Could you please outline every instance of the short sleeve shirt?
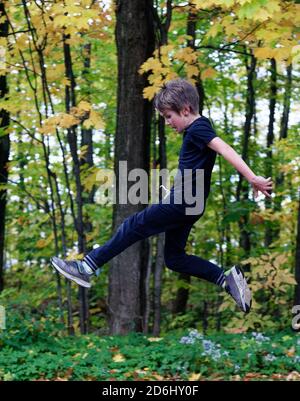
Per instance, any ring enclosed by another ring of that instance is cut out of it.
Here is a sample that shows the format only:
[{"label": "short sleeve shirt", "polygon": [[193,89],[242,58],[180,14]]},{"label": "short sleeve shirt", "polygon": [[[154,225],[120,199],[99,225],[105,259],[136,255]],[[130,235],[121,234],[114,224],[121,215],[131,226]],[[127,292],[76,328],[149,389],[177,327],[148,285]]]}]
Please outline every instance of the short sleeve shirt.
[{"label": "short sleeve shirt", "polygon": [[216,152],[207,146],[211,140],[217,136],[208,118],[201,116],[190,124],[184,131],[183,141],[179,157],[179,164],[178,168],[181,172],[182,175],[185,168],[192,170],[192,182],[193,188],[196,184],[196,170],[200,169],[204,170],[204,197],[207,198],[210,190],[211,175],[216,159]]}]

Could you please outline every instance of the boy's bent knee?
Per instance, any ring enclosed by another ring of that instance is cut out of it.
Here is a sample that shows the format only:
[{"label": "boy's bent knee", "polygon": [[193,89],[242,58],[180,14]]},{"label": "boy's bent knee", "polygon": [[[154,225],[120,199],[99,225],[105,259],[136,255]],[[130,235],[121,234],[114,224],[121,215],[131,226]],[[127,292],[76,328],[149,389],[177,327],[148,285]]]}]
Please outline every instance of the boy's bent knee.
[{"label": "boy's bent knee", "polygon": [[171,255],[165,254],[164,260],[165,259],[165,266],[171,270],[179,272],[183,270],[184,268],[184,264],[185,254],[181,255]]}]

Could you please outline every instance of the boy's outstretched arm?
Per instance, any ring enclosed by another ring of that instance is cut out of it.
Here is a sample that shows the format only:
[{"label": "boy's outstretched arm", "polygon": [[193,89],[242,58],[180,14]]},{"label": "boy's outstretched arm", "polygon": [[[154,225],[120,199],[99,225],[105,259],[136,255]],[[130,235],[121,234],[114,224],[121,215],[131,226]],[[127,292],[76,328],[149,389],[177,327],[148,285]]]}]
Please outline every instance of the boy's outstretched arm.
[{"label": "boy's outstretched arm", "polygon": [[207,146],[214,150],[218,153],[222,155],[225,159],[235,167],[238,172],[244,176],[253,188],[255,199],[258,195],[258,191],[262,192],[266,197],[271,197],[270,191],[272,190],[272,181],[271,177],[265,178],[260,176],[256,176],[253,172],[243,160],[232,147],[225,142],[221,138],[217,137],[209,142]]}]

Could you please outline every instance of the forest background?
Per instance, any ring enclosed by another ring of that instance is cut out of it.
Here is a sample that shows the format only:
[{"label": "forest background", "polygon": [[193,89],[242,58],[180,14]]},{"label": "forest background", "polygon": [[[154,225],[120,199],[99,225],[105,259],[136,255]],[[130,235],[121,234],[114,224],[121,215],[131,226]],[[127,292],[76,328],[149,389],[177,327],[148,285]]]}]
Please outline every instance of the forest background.
[{"label": "forest background", "polygon": [[[299,116],[300,4],[291,0],[220,0],[166,1],[138,0],[113,2],[89,0],[39,1],[12,0],[0,2],[0,126],[0,303],[5,310],[6,322],[5,337],[25,335],[47,330],[60,336],[92,333],[98,336],[137,333],[158,337],[170,331],[194,328],[203,333],[230,333],[299,331],[299,322],[291,323],[300,302],[300,267]],[[247,182],[224,160],[218,155],[212,178],[212,188],[205,214],[192,230],[186,250],[213,261],[225,269],[242,262],[254,297],[252,312],[246,316],[236,310],[232,300],[209,283],[164,269],[163,234],[135,244],[105,266],[89,291],[71,284],[52,270],[49,261],[52,255],[79,259],[96,244],[102,245],[128,215],[143,209],[146,205],[102,205],[100,199],[106,169],[117,169],[118,161],[127,160],[129,169],[176,168],[182,137],[171,130],[153,108],[153,97],[164,82],[177,77],[187,78],[196,86],[200,95],[200,112],[212,120],[217,134],[235,148],[256,174],[273,178],[274,187],[272,199],[254,198]]]}]

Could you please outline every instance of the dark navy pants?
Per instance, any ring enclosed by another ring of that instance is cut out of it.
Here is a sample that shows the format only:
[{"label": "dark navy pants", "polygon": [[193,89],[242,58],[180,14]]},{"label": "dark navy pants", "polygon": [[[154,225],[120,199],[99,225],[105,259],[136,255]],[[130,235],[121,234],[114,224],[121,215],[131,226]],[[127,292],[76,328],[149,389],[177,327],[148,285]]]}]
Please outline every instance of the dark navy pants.
[{"label": "dark navy pants", "polygon": [[158,203],[145,208],[143,211],[136,213],[125,219],[111,239],[101,246],[93,250],[85,256],[84,260],[95,270],[99,268],[111,259],[136,242],[158,233],[165,232],[165,246],[164,253],[165,263],[167,267],[175,271],[198,277],[217,284],[223,275],[223,270],[215,264],[194,255],[188,255],[185,251],[186,243],[193,224],[204,214],[193,216],[185,215],[183,206],[179,205]]}]

